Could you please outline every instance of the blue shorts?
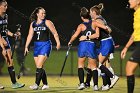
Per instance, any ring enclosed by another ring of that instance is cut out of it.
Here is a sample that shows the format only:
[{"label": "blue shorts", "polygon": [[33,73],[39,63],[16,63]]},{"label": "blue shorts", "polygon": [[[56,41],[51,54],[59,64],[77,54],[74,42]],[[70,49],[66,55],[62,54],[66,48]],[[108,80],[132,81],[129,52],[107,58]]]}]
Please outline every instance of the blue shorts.
[{"label": "blue shorts", "polygon": [[78,57],[82,58],[83,57],[88,57],[93,59],[97,58],[97,53],[95,47],[95,43],[93,42],[82,41],[79,43],[78,50]]},{"label": "blue shorts", "polygon": [[98,54],[100,54],[101,52],[102,56],[107,56],[111,53],[114,53],[114,42],[112,38],[113,37],[109,37],[109,38],[102,39],[100,43],[100,47],[101,48],[97,49]]},{"label": "blue shorts", "polygon": [[52,49],[52,44],[50,40],[49,41],[43,42],[34,42],[34,57],[38,57],[38,55],[43,55],[49,57],[50,53]]}]

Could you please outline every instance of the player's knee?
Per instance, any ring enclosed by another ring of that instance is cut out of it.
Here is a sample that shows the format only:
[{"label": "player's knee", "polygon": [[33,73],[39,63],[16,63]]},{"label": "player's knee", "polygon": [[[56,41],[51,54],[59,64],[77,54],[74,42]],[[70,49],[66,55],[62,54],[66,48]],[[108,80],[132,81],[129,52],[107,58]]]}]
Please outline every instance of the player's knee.
[{"label": "player's knee", "polygon": [[82,65],[78,65],[78,68],[84,68],[84,66]]},{"label": "player's knee", "polygon": [[129,69],[127,65],[126,70],[126,76],[129,76],[134,74],[134,70],[130,69],[130,66]]},{"label": "player's knee", "polygon": [[39,63],[37,64],[36,65],[37,68],[42,68],[43,66],[43,64],[41,63]]},{"label": "player's knee", "polygon": [[84,64],[82,63],[78,63],[78,68],[84,68]]}]

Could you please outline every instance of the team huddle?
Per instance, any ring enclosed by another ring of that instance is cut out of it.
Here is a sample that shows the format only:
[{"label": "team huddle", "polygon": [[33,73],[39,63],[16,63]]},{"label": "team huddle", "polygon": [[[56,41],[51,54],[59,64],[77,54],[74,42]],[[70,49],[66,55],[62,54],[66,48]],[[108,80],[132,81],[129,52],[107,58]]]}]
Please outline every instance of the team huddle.
[{"label": "team huddle", "polygon": [[[115,75],[113,70],[110,64],[110,59],[109,59],[113,54],[115,45],[113,39],[110,34],[112,31],[110,27],[108,25],[105,19],[101,16],[102,10],[104,7],[102,3],[98,4],[100,5],[95,5],[88,10],[85,7],[81,8],[80,15],[82,21],[84,21],[80,24],[79,24],[75,32],[68,43],[68,46],[72,45],[72,44],[77,37],[80,36],[79,40],[78,51],[78,69],[79,85],[77,89],[82,90],[91,86],[91,78],[93,78],[93,91],[97,91],[101,89],[102,91],[111,89],[116,83],[119,79],[120,78],[116,75]],[[48,89],[49,87],[47,79],[47,75],[43,66],[45,62],[48,58],[52,49],[52,45],[50,37],[50,33],[53,34],[55,40],[57,45],[56,44],[56,49],[59,50],[60,48],[60,43],[59,36],[55,28],[55,27],[51,21],[46,19],[46,13],[45,9],[41,7],[37,7],[32,13],[30,17],[31,25],[30,23],[29,31],[26,42],[25,47],[24,55],[28,54],[29,50],[28,49],[31,42],[34,37],[34,46],[33,50],[34,54],[33,54],[36,67],[36,76],[35,81],[33,85],[29,86],[29,88],[35,90],[39,89],[40,82],[42,81],[43,83],[42,90]],[[11,47],[8,38],[8,36],[15,38],[19,37],[22,34],[19,32],[14,33],[10,32],[7,28],[8,22],[8,16],[6,13],[7,8],[7,4],[6,0],[0,0],[0,45],[2,49],[2,53],[4,57],[8,67],[8,70],[12,84],[12,88],[21,88],[25,86],[25,84],[21,84],[17,82],[15,75]],[[134,87],[134,77],[133,73],[128,75],[127,74],[128,80],[128,93],[133,93]],[[140,10],[139,6],[140,4],[140,0],[129,0],[130,6],[130,8]],[[126,45],[121,54],[121,56],[123,59],[127,51],[126,48],[130,47],[133,41],[129,41]],[[100,89],[98,83],[99,70],[101,71],[100,76],[102,77],[103,83]],[[134,59],[134,60],[130,60],[129,64],[133,62],[137,62],[140,60],[135,60],[135,56],[134,58],[135,51],[133,55]],[[87,72],[87,74],[86,81],[84,81],[84,68]],[[88,59],[88,64],[86,68],[85,68],[85,62],[86,59]],[[0,89],[4,88],[1,84]],[[139,14],[139,10],[137,14],[138,16]],[[131,6],[131,3],[135,3],[133,4]],[[133,86],[132,84],[133,81]],[[132,71],[133,72],[133,68]]]},{"label": "team huddle", "polygon": [[[93,76],[93,85],[94,83],[93,90],[97,91],[98,89],[99,91],[98,84],[98,70],[96,69],[100,69],[103,80],[103,84],[101,88],[101,90],[108,90],[113,87],[118,80],[120,78],[117,76],[113,74],[111,70],[107,68],[105,64],[108,59],[109,55],[114,52],[114,43],[112,37],[110,36],[111,30],[104,18],[101,16],[101,12],[103,8],[103,4],[98,4],[100,5],[96,5],[90,8],[90,13],[84,6],[81,10],[80,15],[83,22],[78,26],[76,31],[70,40],[68,44],[68,45],[73,43],[72,42],[76,39],[77,36],[81,35],[80,40],[79,38],[80,42],[78,48],[78,74],[80,83],[78,89],[81,90],[87,87],[90,87],[90,81]],[[88,66],[87,70],[88,72],[86,82],[84,82],[84,62],[87,57],[88,59]],[[91,21],[90,19],[91,16]]]}]

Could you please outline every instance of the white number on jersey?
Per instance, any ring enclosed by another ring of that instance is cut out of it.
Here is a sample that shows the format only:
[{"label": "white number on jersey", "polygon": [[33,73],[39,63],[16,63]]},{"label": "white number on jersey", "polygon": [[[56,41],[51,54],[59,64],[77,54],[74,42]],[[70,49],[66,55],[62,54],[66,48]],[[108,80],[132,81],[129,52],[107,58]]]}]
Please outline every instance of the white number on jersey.
[{"label": "white number on jersey", "polygon": [[[91,35],[91,31],[87,31],[86,36],[87,36]],[[90,40],[89,38],[88,40]]]},{"label": "white number on jersey", "polygon": [[37,32],[38,36],[37,35],[37,40],[39,40],[40,34],[40,32]]}]

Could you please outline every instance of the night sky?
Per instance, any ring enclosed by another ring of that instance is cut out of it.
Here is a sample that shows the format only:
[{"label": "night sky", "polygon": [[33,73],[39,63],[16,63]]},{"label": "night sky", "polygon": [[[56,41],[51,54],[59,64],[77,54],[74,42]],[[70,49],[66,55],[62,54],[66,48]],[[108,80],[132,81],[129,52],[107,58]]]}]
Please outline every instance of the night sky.
[{"label": "night sky", "polygon": [[[103,3],[104,5],[104,9],[102,13],[102,16],[107,20],[108,24],[112,29],[113,31],[111,35],[112,35],[114,39],[116,44],[125,45],[128,40],[133,30],[133,10],[127,9],[126,10],[127,0],[8,0],[8,3],[9,7],[7,13],[9,16],[9,29],[11,29],[11,31],[15,31],[16,29],[16,24],[21,24],[22,26],[22,34],[25,39],[28,33],[29,25],[30,23],[28,19],[30,15],[35,8],[40,6],[45,8],[47,17],[47,19],[51,20],[54,24],[55,25],[58,32],[59,33],[62,45],[67,45],[68,42],[73,32],[80,23],[82,22],[79,15],[80,9],[80,7],[87,7],[88,9],[96,4]],[[78,39],[77,39],[74,44],[77,45],[78,41]],[[54,40],[55,39],[51,40],[54,41]]]}]

